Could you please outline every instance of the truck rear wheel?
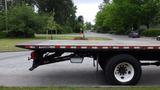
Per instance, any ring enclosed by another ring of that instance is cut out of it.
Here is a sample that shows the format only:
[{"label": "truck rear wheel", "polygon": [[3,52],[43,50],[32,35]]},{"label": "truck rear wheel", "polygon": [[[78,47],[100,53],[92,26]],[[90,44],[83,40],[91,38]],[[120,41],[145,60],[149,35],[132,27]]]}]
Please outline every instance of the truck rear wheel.
[{"label": "truck rear wheel", "polygon": [[141,75],[141,65],[139,61],[132,56],[131,55],[123,54],[122,55],[118,55],[111,58],[108,62],[105,67],[105,76],[108,83],[114,85],[133,85],[137,84],[140,79]]}]

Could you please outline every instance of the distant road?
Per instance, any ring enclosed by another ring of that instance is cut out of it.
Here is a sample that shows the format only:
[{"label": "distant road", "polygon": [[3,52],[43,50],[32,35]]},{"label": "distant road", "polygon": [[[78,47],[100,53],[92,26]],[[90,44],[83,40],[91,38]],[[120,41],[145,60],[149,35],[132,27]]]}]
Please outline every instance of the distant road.
[{"label": "distant road", "polygon": [[106,34],[91,32],[86,32],[86,36],[91,37],[101,37],[106,38],[104,37],[109,38],[110,38],[114,40],[121,40],[119,41],[129,40],[129,41],[131,40],[134,41],[132,40],[136,41],[134,40],[141,41],[156,41],[156,39],[152,37],[148,37],[134,38],[130,38],[126,35],[118,35],[110,34]]},{"label": "distant road", "polygon": [[[147,37],[135,38],[130,38],[126,35],[121,35],[107,34],[99,33],[91,32],[87,31],[86,33],[85,31],[85,36],[88,37],[95,37],[108,38],[115,40],[126,41],[124,40],[128,40],[131,41],[129,40],[134,41],[144,41],[155,42],[156,41],[157,42],[155,38],[151,37]],[[62,34],[62,36],[66,35],[67,36],[83,36],[80,34]]]}]

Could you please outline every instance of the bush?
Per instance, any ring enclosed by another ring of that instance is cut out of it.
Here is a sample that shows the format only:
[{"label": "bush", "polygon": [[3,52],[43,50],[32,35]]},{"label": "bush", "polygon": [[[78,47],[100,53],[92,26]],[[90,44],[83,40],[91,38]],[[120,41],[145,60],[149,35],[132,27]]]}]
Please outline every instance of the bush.
[{"label": "bush", "polygon": [[34,33],[38,32],[40,30],[44,27],[44,24],[45,20],[43,20],[42,16],[41,16],[34,12],[33,8],[30,6],[23,5],[19,6],[16,6],[9,10],[8,15],[8,28],[9,26],[8,35],[6,36],[11,37],[23,37],[27,38],[34,37]]},{"label": "bush", "polygon": [[73,31],[71,27],[69,26],[64,26],[63,29],[65,30],[62,30],[62,33],[65,34],[69,33],[73,33]]},{"label": "bush", "polygon": [[143,30],[142,35],[145,36],[151,37],[155,37],[159,35],[160,35],[160,29],[149,29],[144,31]]},{"label": "bush", "polygon": [[31,30],[27,30],[29,31],[24,33],[23,31],[13,31],[7,32],[9,33],[5,36],[10,37],[22,38],[26,37],[24,38],[31,38],[35,37],[34,34],[35,33]]},{"label": "bush", "polygon": [[6,37],[6,33],[4,32],[0,32],[0,38],[5,38]]}]

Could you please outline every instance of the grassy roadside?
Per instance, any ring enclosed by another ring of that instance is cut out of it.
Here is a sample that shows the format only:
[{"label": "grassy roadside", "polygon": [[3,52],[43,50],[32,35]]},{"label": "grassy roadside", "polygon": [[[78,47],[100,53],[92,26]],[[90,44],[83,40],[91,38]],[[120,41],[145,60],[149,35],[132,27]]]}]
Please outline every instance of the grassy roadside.
[{"label": "grassy roadside", "polygon": [[102,88],[79,88],[71,87],[73,88],[69,87],[47,87],[49,88],[45,87],[47,88],[37,87],[38,88],[34,87],[35,88],[31,87],[26,88],[18,87],[12,87],[14,88],[10,87],[0,87],[0,90],[159,90],[160,88],[160,87],[114,87],[116,88],[112,87],[110,87],[104,88],[106,87]]},{"label": "grassy roadside", "polygon": [[[15,51],[22,51],[25,49],[18,48],[14,46],[19,43],[26,42],[34,40],[48,40],[46,39],[50,40],[51,38],[51,36],[48,35],[47,37],[43,35],[36,35],[36,38],[25,39],[17,38],[19,39],[15,38],[16,39],[12,38],[14,39],[9,38],[5,39],[0,39],[0,52]],[[68,36],[56,35],[52,37],[53,39],[54,40],[72,40],[77,36]],[[111,39],[104,38],[90,37],[86,39],[91,40],[109,40]]]},{"label": "grassy roadside", "polygon": [[[54,40],[74,40],[76,38],[82,38],[82,35],[73,36],[75,35],[71,36],[67,35],[53,35],[52,38]],[[34,39],[49,39],[50,40],[51,39],[51,35],[37,34],[36,33],[36,38]],[[87,37],[87,40],[112,40],[108,38],[92,37]]]},{"label": "grassy roadside", "polygon": [[0,39],[0,52],[14,51],[21,51],[25,49],[18,48],[14,46],[18,43],[20,43],[34,40],[32,39]]}]

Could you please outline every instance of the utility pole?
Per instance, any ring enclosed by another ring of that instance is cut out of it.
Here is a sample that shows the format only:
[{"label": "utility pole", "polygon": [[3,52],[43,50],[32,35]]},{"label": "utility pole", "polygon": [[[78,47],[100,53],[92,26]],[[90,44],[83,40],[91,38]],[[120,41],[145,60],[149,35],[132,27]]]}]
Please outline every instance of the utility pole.
[{"label": "utility pole", "polygon": [[5,20],[6,32],[8,32],[8,11],[7,0],[5,0],[5,17],[6,15]]},{"label": "utility pole", "polygon": [[3,8],[3,5],[2,2],[3,4],[2,0],[0,0],[0,12],[1,12]]}]

